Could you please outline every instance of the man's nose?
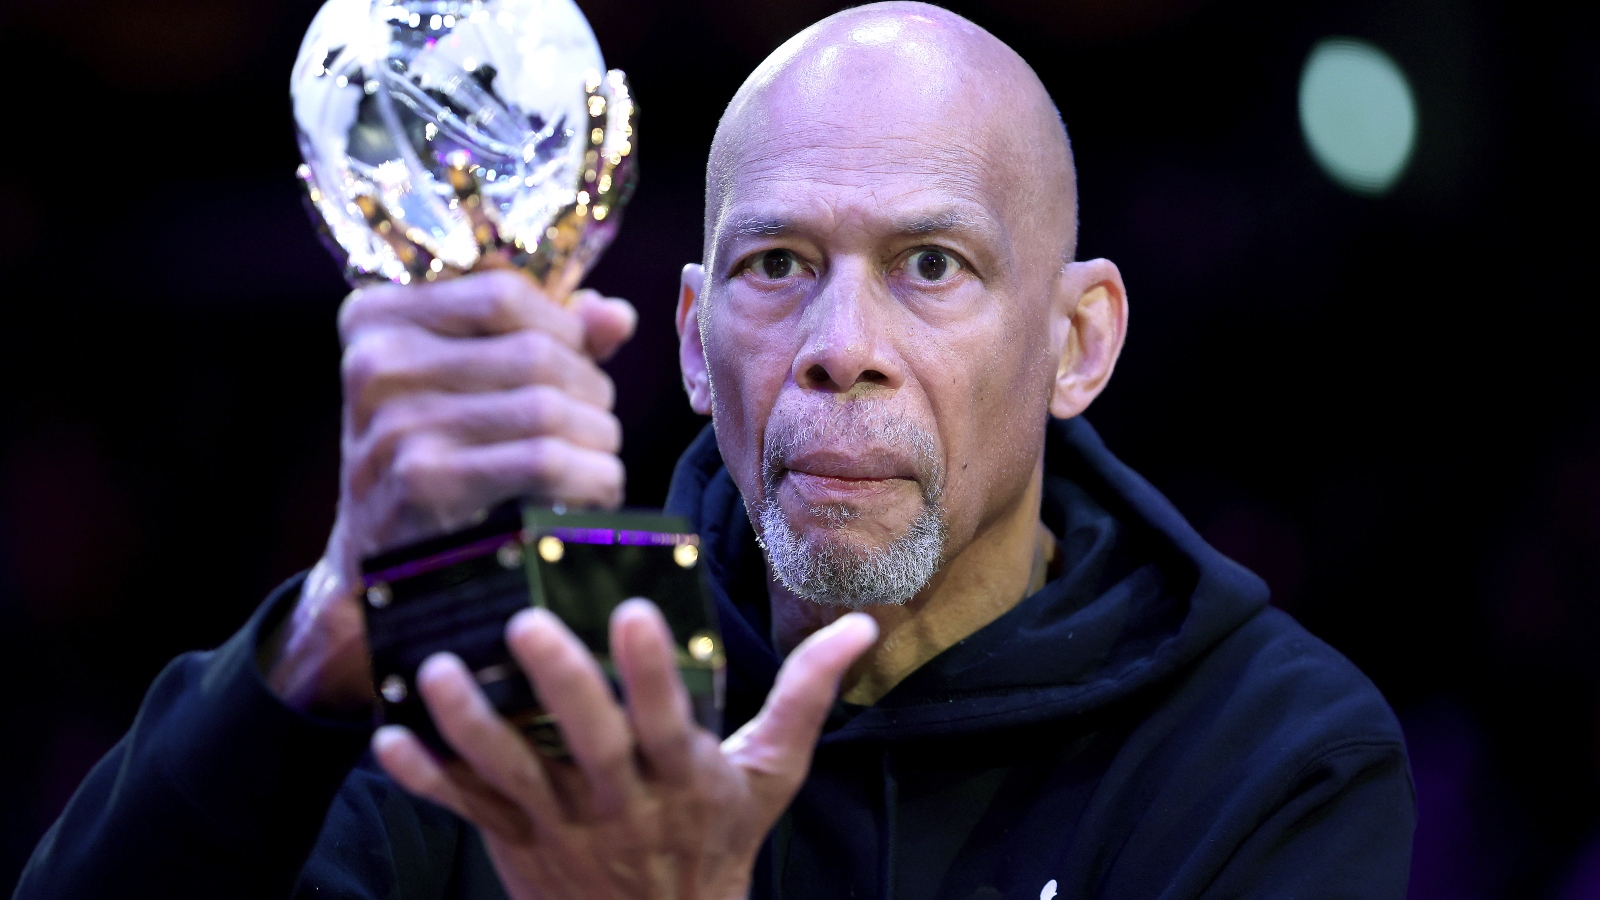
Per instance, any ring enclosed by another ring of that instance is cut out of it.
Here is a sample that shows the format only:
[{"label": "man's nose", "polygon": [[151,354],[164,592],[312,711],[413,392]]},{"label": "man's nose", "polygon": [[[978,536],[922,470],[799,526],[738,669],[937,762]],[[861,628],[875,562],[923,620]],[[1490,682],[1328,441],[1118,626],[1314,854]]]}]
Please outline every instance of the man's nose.
[{"label": "man's nose", "polygon": [[797,386],[843,394],[857,391],[867,384],[896,390],[903,381],[903,370],[889,340],[896,304],[881,280],[869,267],[836,266],[810,303],[803,318],[807,338],[796,358],[793,374]]}]

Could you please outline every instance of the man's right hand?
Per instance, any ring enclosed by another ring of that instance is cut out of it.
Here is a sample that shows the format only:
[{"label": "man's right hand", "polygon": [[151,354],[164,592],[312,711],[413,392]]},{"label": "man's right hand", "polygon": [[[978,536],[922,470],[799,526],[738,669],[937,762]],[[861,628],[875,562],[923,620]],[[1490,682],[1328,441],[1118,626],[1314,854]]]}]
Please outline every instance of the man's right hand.
[{"label": "man's right hand", "polygon": [[338,320],[344,352],[341,487],[336,521],[324,556],[307,578],[297,608],[263,650],[268,683],[285,700],[299,709],[335,714],[368,709],[372,696],[361,611],[356,598],[362,558],[460,526],[499,501],[524,494],[552,503],[614,507],[622,500],[624,473],[618,456],[621,428],[611,411],[615,388],[598,365],[632,334],[637,316],[628,303],[581,290],[568,307],[553,303],[523,274],[503,269],[419,286],[378,285],[361,289],[347,297]]}]

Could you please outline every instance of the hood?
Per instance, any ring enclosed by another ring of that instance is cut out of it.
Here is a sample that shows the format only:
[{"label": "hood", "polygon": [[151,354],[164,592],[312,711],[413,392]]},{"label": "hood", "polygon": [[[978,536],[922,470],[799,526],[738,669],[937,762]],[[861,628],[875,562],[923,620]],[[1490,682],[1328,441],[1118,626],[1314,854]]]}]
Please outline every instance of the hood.
[{"label": "hood", "polygon": [[[825,744],[860,740],[893,741],[981,731],[1082,714],[1110,705],[1184,668],[1266,605],[1266,583],[1209,546],[1154,487],[1113,456],[1087,420],[1052,420],[1047,433],[1041,519],[1059,540],[1058,576],[997,619],[927,662],[872,706],[852,709],[822,737]],[[758,711],[782,662],[771,644],[765,565],[739,493],[722,460],[709,424],[679,460],[667,501],[668,512],[688,518],[699,535],[728,655],[727,731],[732,731]]]}]

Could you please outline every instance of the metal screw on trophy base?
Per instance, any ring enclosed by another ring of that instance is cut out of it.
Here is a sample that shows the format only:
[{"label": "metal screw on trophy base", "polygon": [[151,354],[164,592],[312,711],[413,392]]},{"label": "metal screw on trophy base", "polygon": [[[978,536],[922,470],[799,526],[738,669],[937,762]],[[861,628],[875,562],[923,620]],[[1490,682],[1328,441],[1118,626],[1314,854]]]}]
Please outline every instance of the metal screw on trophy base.
[{"label": "metal screw on trophy base", "polygon": [[703,664],[711,663],[716,656],[717,648],[717,642],[714,636],[706,632],[701,632],[691,637],[686,644],[690,657],[696,661]]},{"label": "metal screw on trophy base", "polygon": [[523,551],[520,543],[516,541],[508,541],[498,548],[496,557],[500,565],[506,569],[514,569],[522,565],[523,559]]},{"label": "metal screw on trophy base", "polygon": [[537,551],[541,559],[548,563],[557,563],[564,557],[564,544],[558,537],[547,535],[539,539],[537,546]]},{"label": "metal screw on trophy base", "polygon": [[692,544],[685,543],[676,545],[673,551],[674,561],[681,567],[687,569],[693,567],[698,559],[698,549]]},{"label": "metal screw on trophy base", "polygon": [[408,690],[404,678],[397,674],[391,674],[384,679],[380,690],[384,699],[393,704],[397,704],[405,700],[408,694]]}]

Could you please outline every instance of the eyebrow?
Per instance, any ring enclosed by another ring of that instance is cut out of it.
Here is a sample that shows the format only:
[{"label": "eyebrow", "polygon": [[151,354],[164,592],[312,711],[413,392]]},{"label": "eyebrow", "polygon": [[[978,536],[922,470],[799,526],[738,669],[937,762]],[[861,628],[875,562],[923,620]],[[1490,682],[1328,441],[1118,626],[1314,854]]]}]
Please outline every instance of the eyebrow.
[{"label": "eyebrow", "polygon": [[772,236],[784,234],[794,230],[794,224],[788,220],[758,216],[754,216],[735,221],[728,229],[727,236],[732,237],[743,237]]},{"label": "eyebrow", "polygon": [[946,211],[934,215],[922,217],[897,224],[895,231],[900,234],[915,235],[926,235],[960,230],[972,224],[972,218],[955,211]]}]

